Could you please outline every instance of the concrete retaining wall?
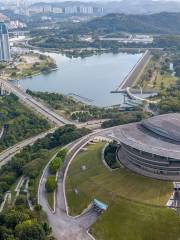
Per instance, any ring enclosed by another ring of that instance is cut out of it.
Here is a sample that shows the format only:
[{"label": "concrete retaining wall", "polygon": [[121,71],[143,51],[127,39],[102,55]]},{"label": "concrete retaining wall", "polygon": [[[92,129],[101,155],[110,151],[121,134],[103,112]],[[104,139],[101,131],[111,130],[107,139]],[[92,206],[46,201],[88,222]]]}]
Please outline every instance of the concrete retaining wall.
[{"label": "concrete retaining wall", "polygon": [[128,87],[131,87],[137,78],[141,70],[147,63],[151,58],[151,55],[149,50],[147,50],[135,65],[129,73],[124,79],[123,82],[119,85],[118,90],[125,89]]}]

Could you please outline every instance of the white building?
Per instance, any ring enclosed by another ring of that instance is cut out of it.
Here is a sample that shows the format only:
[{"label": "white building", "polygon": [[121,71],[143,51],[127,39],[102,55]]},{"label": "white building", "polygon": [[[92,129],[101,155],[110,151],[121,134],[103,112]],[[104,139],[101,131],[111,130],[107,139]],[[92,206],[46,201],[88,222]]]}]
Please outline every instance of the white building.
[{"label": "white building", "polygon": [[21,29],[27,27],[27,25],[26,24],[19,21],[20,20],[16,20],[14,21],[10,21],[8,25],[8,28],[11,29]]},{"label": "white building", "polygon": [[93,14],[94,10],[93,7],[89,6],[80,6],[79,11],[81,12],[79,13],[86,14]]},{"label": "white building", "polygon": [[45,5],[43,8],[43,12],[45,13],[52,12],[52,8],[51,5]]},{"label": "white building", "polygon": [[65,14],[77,14],[78,12],[78,7],[77,6],[73,6],[71,7],[65,7]]},{"label": "white building", "polygon": [[28,9],[30,15],[31,14],[36,14],[44,12],[43,11],[43,7],[39,6],[41,7],[32,7]]},{"label": "white building", "polygon": [[63,8],[59,8],[61,7],[57,8],[59,7],[53,7],[52,10],[52,12],[56,14],[57,13],[58,14],[62,14],[63,12]]}]

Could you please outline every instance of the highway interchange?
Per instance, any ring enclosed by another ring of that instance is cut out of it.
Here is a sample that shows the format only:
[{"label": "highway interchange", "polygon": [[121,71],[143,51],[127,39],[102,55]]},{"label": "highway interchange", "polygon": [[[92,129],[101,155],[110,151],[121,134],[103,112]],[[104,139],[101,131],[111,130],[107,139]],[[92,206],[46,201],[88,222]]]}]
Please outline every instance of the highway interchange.
[{"label": "highway interchange", "polygon": [[[80,150],[84,146],[90,141],[94,138],[98,137],[112,139],[117,139],[116,134],[118,131],[118,127],[113,127],[113,128],[102,130],[97,130],[86,136],[68,145],[67,147],[69,151],[63,166],[58,174],[58,186],[57,190],[56,199],[55,212],[52,212],[49,207],[46,199],[45,188],[45,184],[48,174],[48,166],[46,166],[44,170],[39,184],[38,195],[38,202],[46,213],[48,217],[49,222],[52,227],[53,233],[57,240],[89,240],[94,238],[88,233],[88,230],[92,224],[96,221],[98,216],[96,212],[91,209],[80,216],[76,218],[73,218],[68,215],[68,207],[66,199],[65,189],[65,185],[66,175],[70,164],[76,155]],[[42,115],[51,122],[52,122],[58,127],[68,124],[72,123],[60,116],[26,93],[22,90],[8,82],[4,82],[3,80],[0,80],[0,84],[3,84],[3,87],[9,92],[13,92],[24,104]],[[32,144],[39,139],[44,137],[48,134],[55,131],[58,128],[54,128],[50,130],[31,138],[19,143],[0,153],[0,167],[9,162],[14,155],[22,150],[26,146]]]},{"label": "highway interchange", "polygon": [[30,145],[34,143],[39,139],[43,138],[50,133],[54,132],[57,129],[55,128],[52,129],[40,134],[33,137],[25,140],[5,150],[0,153],[0,167],[1,167],[10,161],[13,156],[22,150],[25,146]]},{"label": "highway interchange", "polygon": [[[50,224],[52,226],[53,234],[58,240],[88,240],[93,239],[91,235],[87,232],[90,226],[96,221],[98,216],[96,212],[90,210],[81,216],[76,218],[73,218],[68,215],[68,208],[66,199],[65,188],[65,181],[67,172],[70,164],[76,155],[88,142],[97,137],[115,139],[115,135],[118,127],[113,127],[113,128],[102,130],[97,130],[90,134],[82,138],[75,141],[67,146],[69,151],[67,155],[66,159],[62,168],[58,175],[58,185],[56,197],[56,201],[55,214],[50,210],[48,206],[45,194],[45,185],[46,179],[48,175],[48,167],[46,166],[44,170],[39,184],[38,197],[38,201],[41,206],[46,213]],[[26,140],[0,153],[0,167],[9,162],[14,155],[22,150],[26,145],[33,144],[36,140],[44,137],[48,134],[55,131],[57,129],[55,128],[39,135]]]}]

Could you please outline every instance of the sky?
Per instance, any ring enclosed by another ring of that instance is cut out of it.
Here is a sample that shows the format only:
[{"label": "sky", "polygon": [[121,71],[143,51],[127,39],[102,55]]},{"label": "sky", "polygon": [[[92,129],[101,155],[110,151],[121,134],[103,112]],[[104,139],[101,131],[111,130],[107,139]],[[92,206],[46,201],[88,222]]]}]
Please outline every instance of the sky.
[{"label": "sky", "polygon": [[[166,1],[171,2],[177,1],[175,2],[180,2],[180,0],[151,0],[154,1],[161,1],[168,2]],[[94,1],[105,1],[103,0],[78,0],[81,1],[89,1],[87,2]],[[124,1],[122,0],[104,0],[106,1],[110,1],[108,2],[113,1]],[[78,1],[76,0],[57,0],[60,1]],[[49,2],[52,1],[54,2],[56,0],[48,0]],[[35,0],[38,1],[40,0]]]},{"label": "sky", "polygon": [[[106,2],[115,1],[124,1],[122,0],[25,0],[28,2],[54,2],[58,1],[56,2],[72,1],[82,1],[86,2],[97,1],[95,2],[102,1]],[[167,2],[172,2],[177,1],[175,2],[180,2],[180,0],[149,0],[152,1],[160,1],[165,2],[169,1]],[[0,2],[4,2],[4,3],[8,1],[16,2],[18,0],[0,0]],[[135,0],[131,0],[133,1]]]}]

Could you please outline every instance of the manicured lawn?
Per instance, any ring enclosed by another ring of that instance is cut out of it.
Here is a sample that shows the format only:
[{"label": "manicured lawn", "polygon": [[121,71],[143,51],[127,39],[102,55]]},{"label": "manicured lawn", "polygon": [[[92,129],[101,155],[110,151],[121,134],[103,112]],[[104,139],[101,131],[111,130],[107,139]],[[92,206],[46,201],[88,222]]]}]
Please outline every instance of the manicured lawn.
[{"label": "manicured lawn", "polygon": [[[163,181],[155,180],[138,175],[126,169],[121,168],[113,172],[108,171],[104,166],[101,160],[101,150],[105,143],[98,143],[98,144],[89,146],[87,151],[82,152],[75,158],[70,167],[67,178],[66,187],[67,194],[69,205],[71,209],[72,214],[76,214],[82,211],[90,202],[95,196],[109,203],[111,202],[114,197],[118,197],[120,196],[132,200],[145,203],[156,205],[165,205],[169,198],[172,191],[172,183]],[[82,165],[86,166],[87,170],[83,171],[81,169]],[[73,192],[76,187],[79,191],[78,195]]]},{"label": "manicured lawn", "polygon": [[180,219],[178,215],[172,210],[168,209],[165,207],[153,207],[149,205],[145,205],[141,203],[138,203],[120,198],[116,198],[112,203],[108,211],[99,218],[96,224],[92,227],[91,232],[97,240],[176,240],[180,239]]},{"label": "manicured lawn", "polygon": [[[92,229],[93,236],[96,236],[97,240],[120,240],[127,240],[166,239],[168,240],[180,238],[180,219],[173,210],[168,209],[164,207],[172,192],[172,182],[166,182],[143,177],[132,172],[126,169],[119,169],[113,172],[109,172],[102,163],[101,158],[101,151],[105,143],[97,143],[99,144],[89,146],[87,151],[81,152],[72,163],[69,170],[66,183],[66,190],[68,202],[71,214],[74,215],[81,213],[84,208],[86,208],[93,198],[97,198],[109,205],[108,211],[102,215]],[[82,170],[82,165],[86,165],[86,170]],[[76,188],[78,191],[74,192]]]}]

